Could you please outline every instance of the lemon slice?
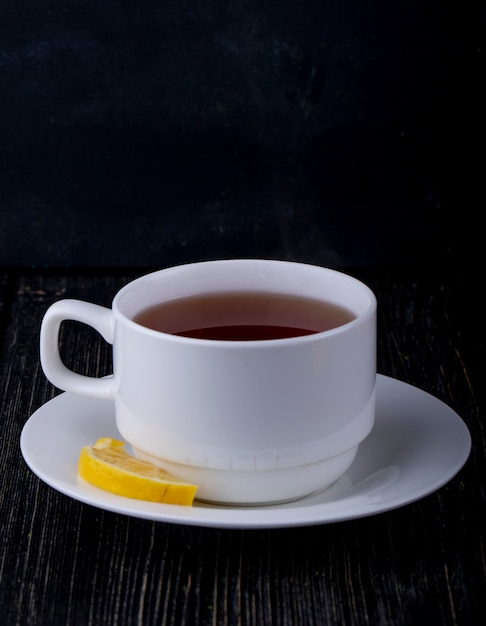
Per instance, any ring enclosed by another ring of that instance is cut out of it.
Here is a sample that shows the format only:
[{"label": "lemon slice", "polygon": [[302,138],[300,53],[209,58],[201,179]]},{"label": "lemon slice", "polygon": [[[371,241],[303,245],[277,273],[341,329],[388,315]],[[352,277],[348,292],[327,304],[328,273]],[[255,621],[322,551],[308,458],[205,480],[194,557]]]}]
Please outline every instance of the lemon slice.
[{"label": "lemon slice", "polygon": [[118,495],[143,500],[169,504],[192,505],[197,488],[197,486],[182,481],[163,469],[149,462],[138,459],[127,452],[124,447],[124,442],[108,437],[97,439],[96,444],[88,445],[82,448],[78,463],[78,473],[87,482],[97,487]]}]

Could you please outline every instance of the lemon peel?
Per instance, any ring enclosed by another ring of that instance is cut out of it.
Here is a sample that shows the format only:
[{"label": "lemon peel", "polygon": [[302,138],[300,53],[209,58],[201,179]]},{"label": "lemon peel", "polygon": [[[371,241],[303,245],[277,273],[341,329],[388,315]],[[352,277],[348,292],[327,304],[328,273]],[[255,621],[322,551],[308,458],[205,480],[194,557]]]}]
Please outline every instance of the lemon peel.
[{"label": "lemon peel", "polygon": [[125,449],[125,443],[109,437],[104,437],[99,439],[93,444],[85,446],[81,450],[78,463],[78,474],[87,482],[97,487],[115,494],[125,497],[167,504],[192,505],[197,490],[197,486],[183,481],[158,466],[130,455]]}]

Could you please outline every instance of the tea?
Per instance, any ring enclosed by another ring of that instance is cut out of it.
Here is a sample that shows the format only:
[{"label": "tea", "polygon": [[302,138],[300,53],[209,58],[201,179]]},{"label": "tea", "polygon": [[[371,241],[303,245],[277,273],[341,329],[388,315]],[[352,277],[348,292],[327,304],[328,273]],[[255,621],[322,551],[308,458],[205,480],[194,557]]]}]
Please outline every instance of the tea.
[{"label": "tea", "polygon": [[291,295],[256,292],[237,292],[233,293],[212,293],[192,296],[160,303],[143,310],[134,317],[134,322],[154,330],[192,338],[231,341],[254,341],[280,339],[308,335],[328,330],[350,322],[355,316],[346,309],[321,300]]}]

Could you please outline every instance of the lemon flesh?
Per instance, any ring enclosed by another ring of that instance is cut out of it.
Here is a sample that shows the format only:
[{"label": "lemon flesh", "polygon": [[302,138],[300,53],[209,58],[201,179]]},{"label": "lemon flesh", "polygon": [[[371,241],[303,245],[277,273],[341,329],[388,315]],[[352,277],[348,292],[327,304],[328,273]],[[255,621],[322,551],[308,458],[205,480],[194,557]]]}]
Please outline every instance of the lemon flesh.
[{"label": "lemon flesh", "polygon": [[88,445],[82,448],[78,463],[78,473],[87,482],[97,487],[118,495],[130,498],[168,504],[192,505],[197,490],[197,486],[182,481],[163,469],[149,462],[138,459],[127,452],[124,447],[124,442],[107,437],[97,439],[96,444]]}]

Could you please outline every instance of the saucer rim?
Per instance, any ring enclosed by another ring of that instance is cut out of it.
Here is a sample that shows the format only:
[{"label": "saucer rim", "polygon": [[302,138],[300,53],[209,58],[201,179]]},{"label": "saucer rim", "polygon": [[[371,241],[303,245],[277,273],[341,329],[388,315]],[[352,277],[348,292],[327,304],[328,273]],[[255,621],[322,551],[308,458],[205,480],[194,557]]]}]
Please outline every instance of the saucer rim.
[{"label": "saucer rim", "polygon": [[[360,447],[353,463],[344,476],[328,489],[286,504],[262,505],[250,507],[212,505],[198,501],[191,507],[161,504],[129,499],[102,491],[80,481],[77,476],[76,463],[70,450],[86,445],[96,429],[99,436],[111,436],[121,438],[116,428],[113,402],[62,392],[35,410],[25,423],[20,436],[20,449],[25,462],[35,475],[52,488],[77,501],[112,512],[153,521],[205,527],[242,529],[249,528],[278,528],[306,526],[333,523],[362,518],[392,510],[419,500],[441,488],[461,470],[470,455],[471,437],[465,422],[451,407],[424,390],[394,378],[377,374],[377,421],[384,425],[395,419],[416,421],[422,437],[415,440],[415,448],[401,451],[421,463],[420,482],[413,481],[413,472],[407,471],[407,464],[390,464],[396,468],[395,479],[369,494],[366,490],[346,498],[346,492],[359,484],[359,476],[352,478],[366,454],[366,444],[372,445],[374,429]],[[64,456],[53,460],[45,444],[53,431],[51,421],[56,425],[59,437],[65,436],[68,443]],[[441,464],[427,481],[427,461],[433,450]],[[400,413],[397,401],[399,397],[415,409],[397,417]],[[84,419],[89,413],[86,409],[92,409],[100,423]],[[433,433],[433,427],[439,419],[442,427]],[[393,410],[388,416],[387,405],[391,400]],[[361,476],[363,482],[369,477]]]}]

